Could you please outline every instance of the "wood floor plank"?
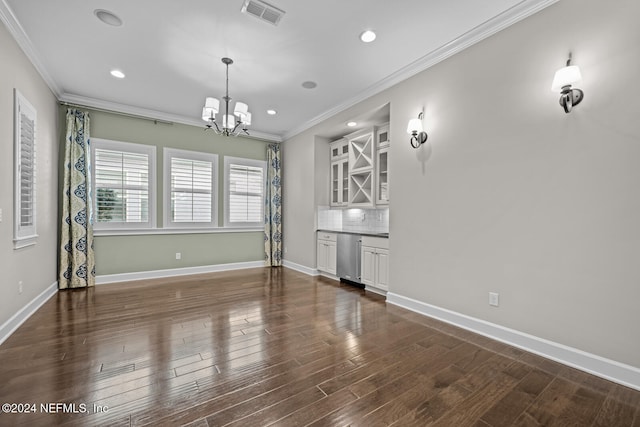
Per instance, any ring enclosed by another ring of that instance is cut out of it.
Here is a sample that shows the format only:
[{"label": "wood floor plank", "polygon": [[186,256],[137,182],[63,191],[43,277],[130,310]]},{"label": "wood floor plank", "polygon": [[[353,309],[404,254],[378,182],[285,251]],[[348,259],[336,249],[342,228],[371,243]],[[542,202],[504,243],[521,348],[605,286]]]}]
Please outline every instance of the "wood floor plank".
[{"label": "wood floor plank", "polygon": [[550,383],[554,377],[542,371],[532,371],[527,374],[510,392],[497,402],[486,412],[481,416],[481,420],[490,425],[501,426],[505,426],[512,425],[515,421],[533,402],[536,398]]},{"label": "wood floor plank", "polygon": [[525,425],[549,425],[562,414],[565,409],[570,403],[571,398],[580,386],[563,379],[556,377],[527,410],[521,414],[514,423],[514,426]]},{"label": "wood floor plank", "polygon": [[62,291],[48,301],[0,346],[0,396],[4,402],[58,402],[67,406],[85,404],[90,411],[74,413],[68,411],[0,414],[0,426],[177,426],[204,427],[224,425],[243,426],[299,426],[308,425],[395,426],[425,425],[495,427],[518,425],[640,426],[640,392],[616,384],[396,306],[386,304],[383,297],[322,277],[311,277],[287,268],[261,268],[114,284],[83,290]]}]

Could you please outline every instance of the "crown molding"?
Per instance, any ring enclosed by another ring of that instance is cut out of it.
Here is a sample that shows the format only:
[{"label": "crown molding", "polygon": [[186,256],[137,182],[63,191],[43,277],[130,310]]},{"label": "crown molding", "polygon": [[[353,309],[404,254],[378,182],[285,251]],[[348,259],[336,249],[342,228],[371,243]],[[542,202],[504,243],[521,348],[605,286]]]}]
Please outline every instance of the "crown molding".
[{"label": "crown molding", "polygon": [[302,132],[367,99],[435,65],[477,43],[522,20],[550,6],[560,0],[524,0],[500,14],[488,20],[448,43],[428,53],[424,56],[405,67],[374,84],[364,91],[293,129],[285,133],[282,137],[285,141]]},{"label": "crown molding", "polygon": [[6,2],[6,0],[0,0],[0,21],[2,21],[19,46],[36,69],[52,92],[59,99],[61,91],[58,85],[47,71],[42,62],[38,53],[21,25],[12,10]]},{"label": "crown molding", "polygon": [[[149,109],[141,108],[113,102],[65,93],[58,98],[61,104],[80,107],[138,118],[166,124],[171,124],[175,123],[204,128],[202,121],[194,118],[177,115]],[[250,130],[250,135],[240,135],[245,138],[277,142],[282,142],[281,136],[262,132],[255,130]]]}]

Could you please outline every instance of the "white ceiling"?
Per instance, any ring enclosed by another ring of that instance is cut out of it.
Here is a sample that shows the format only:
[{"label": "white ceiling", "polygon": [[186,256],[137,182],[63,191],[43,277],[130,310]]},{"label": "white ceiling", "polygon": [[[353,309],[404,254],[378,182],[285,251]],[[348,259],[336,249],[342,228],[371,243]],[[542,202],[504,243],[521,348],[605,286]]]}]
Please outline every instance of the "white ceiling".
[{"label": "white ceiling", "polygon": [[[373,94],[377,93],[556,1],[550,0],[269,0],[270,4],[286,11],[279,25],[275,26],[240,11],[245,0],[0,0],[0,17],[61,101],[141,115],[176,122],[204,125],[200,118],[205,96],[223,97],[225,68],[220,59],[226,56],[235,60],[229,70],[229,92],[234,100],[246,102],[253,116],[252,135],[277,141],[287,138]],[[95,9],[108,9],[123,20],[121,27],[108,26],[95,17]],[[365,29],[374,29],[378,37],[373,43],[363,44],[358,35]],[[126,79],[114,79],[108,72],[116,67],[126,73]],[[304,89],[301,84],[306,81],[318,82],[316,89]],[[277,110],[277,116],[266,115],[269,108]]]}]

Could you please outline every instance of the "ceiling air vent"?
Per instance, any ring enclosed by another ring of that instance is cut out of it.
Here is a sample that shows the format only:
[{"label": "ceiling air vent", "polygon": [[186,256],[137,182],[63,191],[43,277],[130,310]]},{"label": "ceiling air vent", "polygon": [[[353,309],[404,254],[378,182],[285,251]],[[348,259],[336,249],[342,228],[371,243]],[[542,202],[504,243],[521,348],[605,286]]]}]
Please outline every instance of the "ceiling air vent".
[{"label": "ceiling air vent", "polygon": [[246,0],[242,8],[242,12],[247,13],[272,24],[277,25],[285,12],[269,4],[259,0]]}]

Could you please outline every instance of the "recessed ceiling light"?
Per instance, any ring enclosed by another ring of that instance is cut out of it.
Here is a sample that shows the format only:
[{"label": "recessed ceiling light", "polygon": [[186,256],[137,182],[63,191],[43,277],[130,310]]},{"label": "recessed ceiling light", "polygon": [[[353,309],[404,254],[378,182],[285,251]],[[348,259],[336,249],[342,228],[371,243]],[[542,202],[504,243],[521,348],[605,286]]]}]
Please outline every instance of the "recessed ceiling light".
[{"label": "recessed ceiling light", "polygon": [[348,123],[347,121],[347,126],[349,127],[353,127],[357,126],[357,122],[353,121],[349,121]]},{"label": "recessed ceiling light", "polygon": [[362,42],[369,43],[375,40],[376,39],[376,35],[374,31],[370,30],[366,30],[360,34],[360,39]]},{"label": "recessed ceiling light", "polygon": [[101,9],[94,10],[94,14],[99,20],[108,25],[113,26],[122,26],[122,20],[117,16],[113,13],[109,11]]},{"label": "recessed ceiling light", "polygon": [[122,79],[126,76],[125,75],[122,71],[115,69],[113,70],[111,70],[110,73],[112,76],[117,78]]},{"label": "recessed ceiling light", "polygon": [[302,83],[302,87],[308,89],[312,89],[317,87],[317,83],[312,81],[306,81]]},{"label": "recessed ceiling light", "polygon": [[268,115],[276,115],[277,113],[277,111],[273,109],[268,109],[267,112]]}]

